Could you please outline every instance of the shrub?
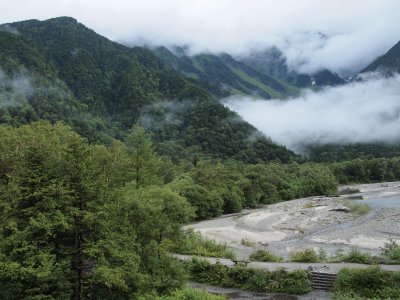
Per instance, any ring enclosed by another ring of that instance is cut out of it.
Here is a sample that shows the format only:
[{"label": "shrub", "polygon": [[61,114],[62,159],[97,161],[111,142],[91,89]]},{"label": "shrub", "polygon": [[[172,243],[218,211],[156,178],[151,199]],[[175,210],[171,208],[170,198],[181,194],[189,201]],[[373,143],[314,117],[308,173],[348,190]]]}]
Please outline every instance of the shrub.
[{"label": "shrub", "polygon": [[249,240],[245,238],[242,238],[241,240],[241,244],[248,247],[253,247],[257,244],[253,241]]},{"label": "shrub", "polygon": [[216,295],[211,294],[201,289],[186,288],[184,289],[174,291],[171,295],[158,297],[154,295],[145,295],[138,298],[138,300],[224,300],[225,298],[224,296]]},{"label": "shrub", "polygon": [[188,263],[188,268],[191,275],[191,279],[195,281],[228,287],[232,287],[259,292],[281,292],[295,294],[304,294],[312,290],[308,271],[300,270],[289,272],[283,269],[271,272],[266,270],[248,268],[241,266],[235,266],[230,268],[217,263],[218,264],[213,265],[206,261],[197,259],[193,259],[192,262]]},{"label": "shrub", "polygon": [[356,188],[345,187],[347,188],[343,189],[339,192],[340,195],[344,195],[351,194],[360,193],[360,190]]},{"label": "shrub", "polygon": [[355,299],[358,297],[361,299],[399,299],[400,292],[400,288],[398,283],[400,279],[400,272],[396,272],[386,271],[377,266],[372,266],[364,269],[342,269],[337,275],[333,291],[336,299]]},{"label": "shrub", "polygon": [[387,259],[392,261],[399,262],[400,260],[400,245],[398,245],[395,241],[391,240],[387,243],[385,243],[382,255]]},{"label": "shrub", "polygon": [[290,254],[289,257],[292,262],[298,262],[315,263],[320,261],[319,257],[315,250],[311,248],[308,248],[303,251],[301,251],[293,253]]},{"label": "shrub", "polygon": [[222,258],[235,259],[236,257],[232,250],[228,249],[227,244],[220,244],[213,240],[205,239],[207,238],[202,237],[200,233],[196,232],[192,229],[190,229],[183,232],[183,237],[181,241],[173,245],[171,251],[176,253],[183,254],[201,256],[215,257]]},{"label": "shrub", "polygon": [[250,258],[251,261],[270,262],[279,262],[283,261],[283,257],[274,255],[270,251],[266,250],[257,250],[257,251],[251,254],[249,258]]},{"label": "shrub", "polygon": [[368,253],[364,253],[357,249],[353,248],[352,248],[350,252],[346,254],[342,253],[344,252],[339,252],[333,257],[331,261],[334,262],[343,262],[354,263],[367,264],[371,264],[375,262],[376,258],[370,254]]},{"label": "shrub", "polygon": [[363,215],[368,214],[366,213],[370,212],[371,208],[370,206],[364,203],[358,203],[354,201],[343,201],[343,204],[353,213],[360,216]]}]

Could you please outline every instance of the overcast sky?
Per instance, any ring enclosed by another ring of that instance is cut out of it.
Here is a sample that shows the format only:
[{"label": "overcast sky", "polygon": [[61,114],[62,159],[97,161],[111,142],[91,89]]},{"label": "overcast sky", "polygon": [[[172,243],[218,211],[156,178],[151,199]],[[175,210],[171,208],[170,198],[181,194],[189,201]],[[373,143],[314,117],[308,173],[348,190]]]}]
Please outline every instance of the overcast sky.
[{"label": "overcast sky", "polygon": [[400,32],[398,28],[400,17],[400,0],[394,0],[55,0],[0,0],[0,23],[4,23],[33,18],[41,20],[59,16],[71,16],[78,19],[81,23],[114,40],[135,43],[146,40],[156,44],[190,44],[195,51],[209,50],[213,52],[224,51],[234,54],[273,45],[279,46],[287,56],[291,66],[301,70],[311,72],[324,67],[342,74],[363,68],[377,56],[383,54],[400,39]]}]

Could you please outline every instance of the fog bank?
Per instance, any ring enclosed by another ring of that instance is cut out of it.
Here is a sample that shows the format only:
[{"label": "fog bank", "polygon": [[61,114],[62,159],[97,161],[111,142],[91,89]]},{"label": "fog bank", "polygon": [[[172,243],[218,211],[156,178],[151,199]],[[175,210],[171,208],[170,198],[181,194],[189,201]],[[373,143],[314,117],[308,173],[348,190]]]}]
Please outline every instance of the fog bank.
[{"label": "fog bank", "polygon": [[274,100],[254,99],[247,97],[234,97],[223,99],[223,103],[276,142],[282,144],[295,151],[301,152],[303,145],[318,143],[324,144],[329,143],[345,144],[350,143],[371,143],[375,142],[392,143],[400,142],[400,74],[387,78],[375,74],[366,74],[362,81],[354,82],[347,85],[336,87],[327,87],[320,91],[304,90],[300,96],[286,100]]}]

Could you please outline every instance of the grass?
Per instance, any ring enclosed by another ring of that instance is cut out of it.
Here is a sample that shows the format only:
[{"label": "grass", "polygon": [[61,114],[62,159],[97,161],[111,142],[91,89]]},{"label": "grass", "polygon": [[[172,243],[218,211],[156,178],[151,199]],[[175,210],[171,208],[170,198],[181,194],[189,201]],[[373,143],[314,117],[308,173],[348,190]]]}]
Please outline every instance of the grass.
[{"label": "grass", "polygon": [[249,258],[250,258],[250,261],[269,262],[281,262],[285,259],[281,256],[278,256],[271,253],[270,251],[266,250],[257,250],[257,251],[251,254]]},{"label": "grass", "polygon": [[334,299],[399,299],[400,292],[400,288],[399,284],[400,280],[400,272],[392,272],[383,270],[377,266],[372,266],[365,269],[342,269],[337,275],[333,291]]},{"label": "grass", "polygon": [[241,244],[248,247],[255,247],[256,243],[253,241],[249,240],[245,238],[242,238],[241,240]]},{"label": "grass", "polygon": [[320,260],[319,256],[315,250],[311,248],[308,248],[304,250],[303,251],[293,252],[289,254],[289,257],[290,261],[294,262],[298,262],[313,263],[320,262]]},{"label": "grass", "polygon": [[342,251],[338,251],[335,256],[333,256],[330,260],[330,262],[336,263],[343,262],[353,263],[366,264],[372,264],[377,262],[379,258],[368,253],[362,252],[357,249],[353,248],[347,253],[343,253]]},{"label": "grass", "polygon": [[227,287],[231,287],[258,292],[278,292],[294,294],[304,294],[311,291],[311,285],[308,271],[298,270],[291,272],[281,269],[276,271],[272,271],[248,268],[241,266],[228,267],[217,263],[213,265],[206,261],[198,259],[194,259],[187,264],[191,276],[191,280],[198,282]]},{"label": "grass", "polygon": [[246,81],[259,88],[271,96],[272,98],[277,99],[282,99],[284,98],[282,94],[254,78],[250,76],[243,71],[236,68],[232,66],[228,65],[229,67],[232,71],[234,73],[241,78]]},{"label": "grass", "polygon": [[342,201],[343,205],[347,207],[351,212],[359,216],[364,215],[371,211],[371,207],[368,204],[355,202],[353,201]]},{"label": "grass", "polygon": [[390,263],[395,263],[399,264],[400,262],[400,245],[395,242],[396,241],[391,240],[390,239],[388,243],[385,243],[384,247],[382,250],[382,256]]},{"label": "grass", "polygon": [[139,297],[138,300],[222,300],[227,299],[223,296],[217,295],[212,294],[200,289],[186,288],[178,290],[175,291],[171,294],[167,296],[163,296],[147,295]]},{"label": "grass", "polygon": [[314,208],[316,205],[314,201],[309,201],[302,207],[305,208]]}]

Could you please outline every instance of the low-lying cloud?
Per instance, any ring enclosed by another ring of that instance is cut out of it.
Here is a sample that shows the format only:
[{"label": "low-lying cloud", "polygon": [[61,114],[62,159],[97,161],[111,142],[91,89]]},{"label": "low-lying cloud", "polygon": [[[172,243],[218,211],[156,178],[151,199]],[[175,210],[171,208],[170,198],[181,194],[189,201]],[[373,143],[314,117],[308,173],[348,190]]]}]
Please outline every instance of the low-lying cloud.
[{"label": "low-lying cloud", "polygon": [[208,51],[215,52],[223,51],[235,55],[244,54],[253,49],[261,50],[275,45],[284,52],[291,67],[304,72],[313,72],[325,68],[343,75],[357,72],[378,56],[383,54],[400,39],[400,33],[396,26],[400,17],[400,0],[332,0],[328,1],[314,0],[191,0],[97,0],[57,0],[56,6],[52,0],[1,0],[0,23],[4,23],[33,18],[41,20],[60,16],[71,16],[96,31],[116,41],[122,41],[130,45],[141,43],[170,46],[175,45],[189,45],[194,52]]},{"label": "low-lying cloud", "polygon": [[32,80],[30,76],[24,70],[20,70],[16,72],[11,76],[7,75],[0,67],[0,108],[5,107],[17,106],[20,105],[26,101],[26,99],[33,95],[34,89],[32,85]]},{"label": "low-lying cloud", "polygon": [[375,74],[366,74],[362,80],[337,87],[327,87],[320,91],[305,90],[299,97],[286,100],[257,100],[247,97],[233,97],[222,100],[228,107],[234,110],[247,121],[252,124],[278,144],[282,144],[295,151],[301,152],[306,144],[319,144],[336,143],[340,144],[359,143],[400,143],[400,74],[387,78]]}]

